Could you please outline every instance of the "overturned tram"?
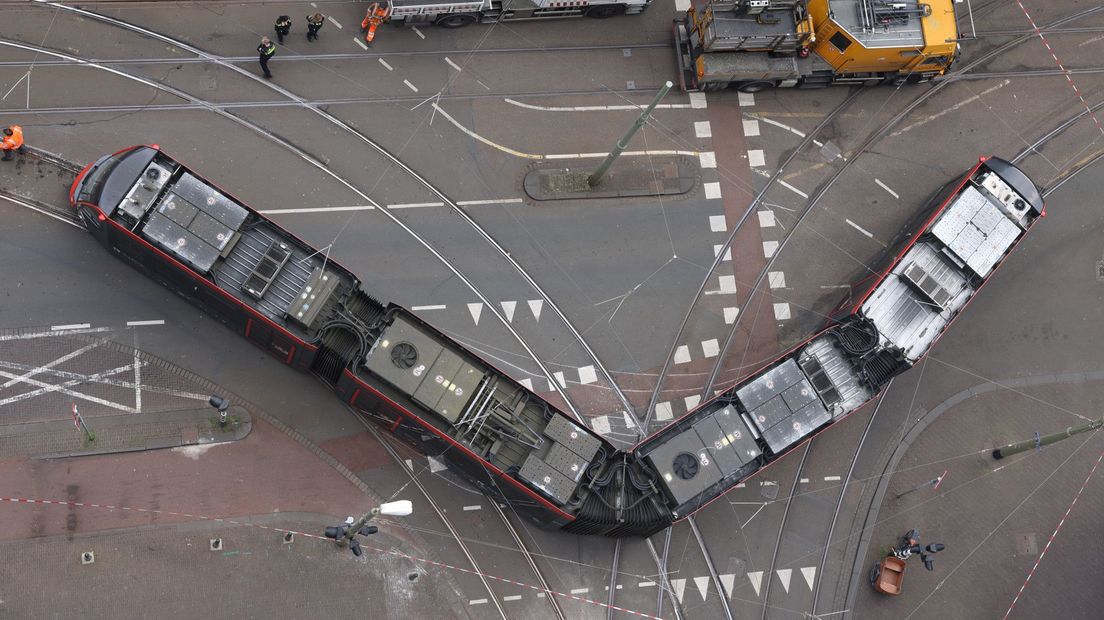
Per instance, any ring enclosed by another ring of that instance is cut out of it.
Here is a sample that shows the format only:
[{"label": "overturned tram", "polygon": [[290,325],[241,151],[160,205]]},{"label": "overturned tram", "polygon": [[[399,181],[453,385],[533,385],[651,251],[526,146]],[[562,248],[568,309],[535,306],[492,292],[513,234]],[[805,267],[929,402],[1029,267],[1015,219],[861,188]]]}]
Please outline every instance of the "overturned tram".
[{"label": "overturned tram", "polygon": [[542,526],[586,535],[647,536],[685,518],[874,398],[894,376],[908,369],[924,356],[1045,211],[1041,194],[1031,180],[1012,164],[995,157],[983,158],[961,177],[945,185],[885,259],[885,264],[833,313],[826,328],[627,451],[619,449],[403,307],[378,301],[354,274],[154,146],[135,146],[103,157],[82,170],[70,190],[70,202],[90,233],[114,254],[182,296],[291,367],[319,375],[345,403],[423,453],[441,459],[472,484]]}]

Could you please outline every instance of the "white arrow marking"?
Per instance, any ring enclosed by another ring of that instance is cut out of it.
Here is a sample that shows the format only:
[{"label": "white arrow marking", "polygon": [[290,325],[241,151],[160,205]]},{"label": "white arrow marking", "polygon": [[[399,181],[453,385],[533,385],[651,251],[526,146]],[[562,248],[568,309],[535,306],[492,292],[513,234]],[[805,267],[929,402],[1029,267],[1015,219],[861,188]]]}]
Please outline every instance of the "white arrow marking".
[{"label": "white arrow marking", "polygon": [[762,577],[762,571],[748,572],[747,575],[754,589],[757,597],[759,596],[761,587]]},{"label": "white arrow marking", "polygon": [[512,323],[516,307],[517,301],[502,301],[501,305],[508,321]]},{"label": "white arrow marking", "polygon": [[781,582],[786,593],[788,593],[790,582],[791,575],[792,571],[791,569],[778,569],[776,573]]},{"label": "white arrow marking", "polygon": [[707,595],[709,580],[709,576],[702,576],[700,577],[694,577],[694,581],[701,595],[703,601],[706,599]]},{"label": "white arrow marking", "polygon": [[676,595],[678,601],[682,604],[686,583],[686,579],[672,579],[671,583]]},{"label": "white arrow marking", "polygon": [[724,594],[726,598],[731,596],[733,590],[735,574],[720,574],[719,578],[725,591]]},{"label": "white arrow marking", "polygon": [[809,586],[811,591],[813,590],[815,579],[816,567],[803,567],[799,570],[801,570],[802,574]]},{"label": "white arrow marking", "polygon": [[469,303],[467,305],[469,310],[476,325],[478,324],[483,306],[483,303]]},{"label": "white arrow marking", "polygon": [[543,300],[538,299],[536,300],[528,300],[528,304],[532,313],[533,313],[535,320],[539,321],[540,316],[543,305]]}]

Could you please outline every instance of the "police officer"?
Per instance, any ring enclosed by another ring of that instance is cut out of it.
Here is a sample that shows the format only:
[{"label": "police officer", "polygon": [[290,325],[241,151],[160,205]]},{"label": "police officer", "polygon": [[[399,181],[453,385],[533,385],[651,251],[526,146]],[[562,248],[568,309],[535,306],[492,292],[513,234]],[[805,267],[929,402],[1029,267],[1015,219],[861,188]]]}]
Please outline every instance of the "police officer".
[{"label": "police officer", "polygon": [[260,65],[264,73],[265,78],[271,79],[272,75],[268,68],[267,64],[269,60],[276,52],[276,47],[267,36],[262,37],[260,45],[258,45],[257,50],[259,54],[259,59]]},{"label": "police officer", "polygon": [[307,37],[308,41],[318,39],[318,32],[324,24],[325,18],[321,13],[314,13],[316,14],[306,17],[308,29]]},{"label": "police officer", "polygon": [[280,44],[283,44],[285,36],[289,34],[292,21],[289,15],[281,15],[276,20],[274,28]]}]

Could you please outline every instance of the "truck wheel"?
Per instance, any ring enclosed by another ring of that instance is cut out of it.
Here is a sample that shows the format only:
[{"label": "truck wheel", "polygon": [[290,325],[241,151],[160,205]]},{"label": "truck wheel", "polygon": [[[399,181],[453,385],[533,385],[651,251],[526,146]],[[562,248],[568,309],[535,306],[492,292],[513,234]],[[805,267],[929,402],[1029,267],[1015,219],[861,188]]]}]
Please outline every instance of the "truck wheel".
[{"label": "truck wheel", "polygon": [[775,87],[775,83],[771,81],[756,81],[740,84],[737,88],[738,91],[746,93],[755,93]]},{"label": "truck wheel", "polygon": [[435,21],[435,25],[446,28],[459,28],[474,23],[478,20],[475,15],[469,14],[452,14],[440,17]]},{"label": "truck wheel", "polygon": [[617,4],[610,4],[608,5],[601,5],[588,8],[585,13],[586,17],[601,19],[607,18],[624,13],[626,9],[625,5]]}]

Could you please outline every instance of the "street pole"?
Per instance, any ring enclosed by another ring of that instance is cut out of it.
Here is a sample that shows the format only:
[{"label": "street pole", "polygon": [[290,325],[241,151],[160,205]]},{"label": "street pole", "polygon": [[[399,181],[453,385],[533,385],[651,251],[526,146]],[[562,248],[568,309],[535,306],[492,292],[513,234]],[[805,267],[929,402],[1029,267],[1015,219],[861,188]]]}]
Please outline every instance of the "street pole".
[{"label": "street pole", "polygon": [[651,113],[661,100],[669,91],[673,85],[672,81],[667,81],[664,86],[649,105],[645,108],[634,124],[625,135],[621,138],[596,171],[588,177],[588,185],[592,187],[596,186],[606,174],[613,163],[624,150],[634,135],[647,121]]},{"label": "street pole", "polygon": [[1104,424],[1104,417],[1077,427],[1068,427],[1064,430],[1041,437],[1037,433],[1035,438],[1018,442],[993,450],[992,455],[994,459],[999,459],[1035,448],[1040,448],[1047,445],[1052,444],[1077,434],[1101,428]]},{"label": "street pole", "polygon": [[896,498],[899,499],[904,496],[928,487],[932,487],[933,489],[937,489],[948,472],[945,470],[943,474],[936,478],[918,485],[915,487],[898,494],[896,494]]}]

